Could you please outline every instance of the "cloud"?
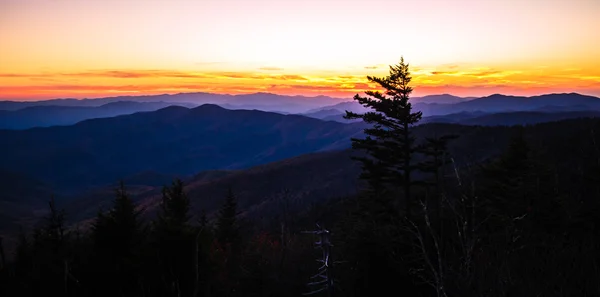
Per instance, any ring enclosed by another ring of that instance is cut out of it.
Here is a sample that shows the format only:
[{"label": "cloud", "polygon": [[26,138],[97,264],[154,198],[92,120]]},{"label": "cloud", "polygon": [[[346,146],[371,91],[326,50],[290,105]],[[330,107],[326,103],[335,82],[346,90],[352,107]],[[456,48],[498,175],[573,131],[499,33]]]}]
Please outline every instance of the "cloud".
[{"label": "cloud", "polygon": [[450,71],[448,70],[437,70],[428,72],[431,75],[442,75],[459,77],[472,78],[478,78],[476,79],[485,78],[489,78],[493,77],[500,78],[522,73],[519,71],[513,71],[489,70],[479,70],[475,69],[473,70],[465,70],[461,71],[455,70]]},{"label": "cloud", "polygon": [[259,68],[259,70],[272,71],[280,71],[284,70],[283,68],[275,67],[263,67]]},{"label": "cloud", "polygon": [[365,66],[364,69],[366,69],[371,70],[378,69],[387,65],[382,64],[377,64],[379,65]]},{"label": "cloud", "polygon": [[97,77],[120,78],[140,78],[163,77],[186,78],[204,77],[202,74],[197,74],[177,71],[159,70],[95,70],[93,71],[62,73],[24,74],[0,73],[0,77],[11,78],[30,78],[35,77],[39,78],[46,77]]},{"label": "cloud", "polygon": [[86,77],[98,77],[121,78],[147,78],[159,77],[169,78],[167,77],[176,78],[192,78],[203,77],[203,74],[197,74],[185,72],[176,71],[160,70],[130,70],[126,71],[120,70],[100,70],[96,71],[90,71],[75,73],[60,73],[59,75],[63,76]]},{"label": "cloud", "polygon": [[429,72],[433,75],[442,75],[451,74],[455,74],[458,72],[454,71],[431,71],[433,72]]},{"label": "cloud", "polygon": [[297,75],[282,75],[280,76],[275,76],[275,78],[283,80],[293,80],[308,81],[309,79],[303,76]]},{"label": "cloud", "polygon": [[[369,83],[365,75],[355,75],[337,72],[321,72],[317,74],[303,75],[258,71],[182,71],[163,69],[99,69],[76,72],[53,73],[45,71],[31,74],[21,73],[0,73],[0,78],[6,78],[6,82],[0,88],[4,98],[9,95],[21,98],[58,97],[121,93],[148,94],[179,92],[248,93],[271,91],[284,94],[319,94],[336,96],[342,94],[360,93],[378,88],[375,84]],[[492,69],[485,67],[455,67],[451,66],[422,69],[418,74],[413,70],[415,94],[430,94],[449,93],[465,96],[477,96],[491,92],[499,93],[530,92],[536,90],[542,93],[554,90],[576,90],[582,93],[598,92],[600,81],[599,73],[594,71],[574,73],[564,69],[550,72],[533,70],[528,71]],[[274,70],[280,68],[272,67],[262,67]],[[12,83],[13,78],[19,83]]]},{"label": "cloud", "polygon": [[40,78],[45,77],[79,77],[94,78],[98,77],[111,78],[135,79],[144,78],[218,78],[247,79],[269,79],[292,80],[299,80],[308,81],[306,77],[298,75],[272,74],[260,74],[249,72],[202,72],[198,73],[166,70],[95,70],[90,71],[66,73],[42,74],[24,74],[0,73],[0,77],[11,78],[29,78],[36,77]]}]

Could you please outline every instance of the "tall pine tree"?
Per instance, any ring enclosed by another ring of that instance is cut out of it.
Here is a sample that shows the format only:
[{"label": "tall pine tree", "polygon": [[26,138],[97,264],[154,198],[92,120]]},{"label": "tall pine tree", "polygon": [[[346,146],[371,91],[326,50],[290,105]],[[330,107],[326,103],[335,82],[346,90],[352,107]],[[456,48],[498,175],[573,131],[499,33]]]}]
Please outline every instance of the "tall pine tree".
[{"label": "tall pine tree", "polygon": [[193,273],[195,254],[194,236],[192,228],[188,222],[190,218],[189,212],[190,208],[190,201],[185,192],[183,182],[179,179],[175,179],[170,187],[164,187],[162,193],[162,201],[156,224],[156,233],[161,266],[161,278],[167,285],[163,294],[166,296],[175,296],[188,295],[192,293],[194,284]]},{"label": "tall pine tree", "polygon": [[368,81],[377,84],[386,91],[366,91],[367,98],[356,94],[353,98],[361,104],[373,110],[362,114],[346,111],[345,119],[361,119],[367,123],[374,124],[369,128],[365,129],[366,139],[352,139],[352,148],[366,151],[368,157],[354,157],[363,163],[363,171],[361,177],[369,182],[372,190],[379,194],[383,193],[391,185],[402,185],[404,195],[406,216],[410,218],[411,206],[411,188],[414,184],[412,174],[418,167],[413,160],[418,148],[415,142],[415,138],[412,134],[412,128],[422,117],[421,111],[413,112],[410,100],[410,95],[413,90],[409,85],[411,78],[408,65],[402,57],[399,64],[389,66],[389,76],[383,77],[377,77],[367,76]]},{"label": "tall pine tree", "polygon": [[237,204],[235,196],[231,188],[229,188],[224,203],[219,211],[216,224],[216,238],[223,254],[223,260],[221,286],[223,290],[223,294],[227,296],[236,296],[240,293],[237,289],[239,284],[242,260],[242,252],[240,232],[238,217]]},{"label": "tall pine tree", "polygon": [[235,244],[238,239],[239,235],[238,230],[239,232],[237,217],[238,213],[237,208],[237,203],[233,192],[231,188],[229,188],[225,201],[220,210],[218,216],[216,224],[216,235],[219,242],[223,245],[231,244],[230,245]]},{"label": "tall pine tree", "polygon": [[139,217],[140,213],[131,199],[122,182],[115,192],[112,209],[106,213],[99,212],[98,216],[92,227],[92,238],[94,242],[94,250],[98,267],[102,274],[97,277],[96,281],[103,278],[103,282],[98,282],[95,290],[100,294],[130,295],[138,289],[139,277],[141,273],[141,249],[145,235],[145,229]]}]

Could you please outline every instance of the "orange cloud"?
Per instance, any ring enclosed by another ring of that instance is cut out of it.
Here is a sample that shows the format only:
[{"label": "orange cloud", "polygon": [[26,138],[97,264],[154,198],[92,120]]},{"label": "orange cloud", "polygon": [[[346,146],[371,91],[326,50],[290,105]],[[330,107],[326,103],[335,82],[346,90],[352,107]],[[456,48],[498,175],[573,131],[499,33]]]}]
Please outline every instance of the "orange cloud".
[{"label": "orange cloud", "polygon": [[[7,73],[0,73],[0,99],[34,99],[64,97],[102,97],[117,93],[144,94],[160,94],[172,92],[193,92],[236,93],[271,92],[292,95],[311,94],[350,97],[354,94],[378,88],[366,79],[366,75],[382,76],[388,73],[384,70],[354,74],[330,72],[294,73],[272,73],[248,71],[218,71],[202,72],[153,69],[149,70],[105,70],[73,71],[75,72]],[[600,95],[600,72],[597,68],[569,67],[542,68],[536,67],[507,69],[453,65],[436,67],[413,67],[413,85],[415,89],[415,96],[444,93],[450,93],[462,96],[481,96],[493,93],[520,94],[534,94],[554,92],[577,92],[594,95]]]}]

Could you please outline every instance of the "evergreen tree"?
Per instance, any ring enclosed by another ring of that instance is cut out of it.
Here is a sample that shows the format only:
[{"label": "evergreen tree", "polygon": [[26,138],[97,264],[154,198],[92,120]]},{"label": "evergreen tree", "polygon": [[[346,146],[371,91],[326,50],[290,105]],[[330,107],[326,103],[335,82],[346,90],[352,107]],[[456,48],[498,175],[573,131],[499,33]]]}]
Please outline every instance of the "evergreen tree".
[{"label": "evergreen tree", "polygon": [[242,261],[242,250],[239,224],[237,216],[238,215],[236,198],[231,188],[229,187],[226,198],[224,203],[219,211],[217,220],[215,233],[217,241],[221,249],[221,253],[223,261],[221,269],[222,281],[221,285],[224,296],[237,296],[240,292],[238,288],[239,284]]},{"label": "evergreen tree", "polygon": [[170,187],[163,187],[162,194],[162,202],[160,207],[161,211],[158,215],[158,219],[160,224],[176,230],[182,230],[188,227],[188,222],[191,216],[189,215],[190,205],[190,201],[184,191],[184,187],[183,182],[179,179],[175,179]]},{"label": "evergreen tree", "polygon": [[[427,193],[427,205],[434,208],[435,220],[441,223],[443,181],[443,176],[441,171],[442,167],[446,164],[448,151],[448,145],[449,141],[458,137],[455,135],[446,135],[439,137],[437,136],[425,138],[425,142],[420,147],[419,152],[425,156],[425,160],[420,163],[420,170],[431,175],[433,177],[423,182],[425,186],[434,188],[433,193]],[[441,233],[441,224],[438,227]],[[434,199],[434,203],[429,203]]]},{"label": "evergreen tree", "polygon": [[156,233],[161,266],[161,278],[168,284],[163,295],[172,296],[189,295],[193,290],[193,277],[194,259],[196,259],[194,242],[195,238],[192,228],[188,223],[189,219],[190,201],[184,191],[184,187],[183,183],[180,179],[176,179],[170,187],[164,187],[162,193],[162,201],[156,225]]},{"label": "evergreen tree", "polygon": [[216,235],[219,242],[223,245],[231,244],[231,245],[235,244],[238,239],[239,235],[238,230],[239,232],[237,217],[238,213],[237,208],[237,203],[233,192],[231,188],[229,188],[225,201],[219,212],[216,224]]},{"label": "evergreen tree", "polygon": [[[27,272],[32,288],[32,295],[46,293],[62,295],[67,295],[67,281],[61,276],[65,275],[65,264],[68,260],[67,249],[67,238],[65,220],[65,212],[56,208],[54,197],[48,203],[50,212],[42,221],[42,225],[34,230],[34,236],[30,245],[23,235],[21,242],[22,246],[19,249],[19,256],[24,263],[29,262],[30,267],[24,267]],[[29,256],[31,259],[24,259]]]},{"label": "evergreen tree", "polygon": [[145,230],[139,217],[140,212],[136,210],[134,204],[126,190],[122,181],[116,190],[112,209],[106,213],[99,212],[98,216],[92,227],[92,236],[98,269],[104,273],[100,276],[104,281],[97,283],[95,290],[98,294],[130,294],[137,289],[140,275],[140,259]]},{"label": "evergreen tree", "polygon": [[354,157],[362,162],[363,170],[361,177],[369,182],[371,189],[377,193],[382,193],[389,185],[402,185],[404,195],[406,216],[410,218],[411,206],[411,188],[414,184],[411,174],[417,169],[417,164],[413,163],[414,155],[418,149],[415,143],[415,138],[412,134],[412,126],[422,118],[422,112],[412,112],[412,105],[409,100],[413,89],[409,85],[411,78],[408,65],[402,57],[399,64],[390,66],[389,75],[385,77],[377,77],[367,76],[368,81],[379,85],[386,92],[374,91],[365,91],[366,97],[361,97],[358,93],[354,97],[360,104],[373,110],[362,114],[346,111],[345,119],[360,119],[374,126],[365,129],[366,139],[352,139],[352,148],[366,151],[368,157]]},{"label": "evergreen tree", "polygon": [[554,190],[554,178],[550,169],[544,163],[537,161],[535,152],[526,140],[523,126],[517,126],[506,150],[496,161],[482,168],[483,185],[482,196],[488,201],[488,209],[492,214],[496,226],[503,227],[518,223],[514,227],[523,232],[532,232],[532,228],[548,230],[559,228],[564,219],[560,198]]}]

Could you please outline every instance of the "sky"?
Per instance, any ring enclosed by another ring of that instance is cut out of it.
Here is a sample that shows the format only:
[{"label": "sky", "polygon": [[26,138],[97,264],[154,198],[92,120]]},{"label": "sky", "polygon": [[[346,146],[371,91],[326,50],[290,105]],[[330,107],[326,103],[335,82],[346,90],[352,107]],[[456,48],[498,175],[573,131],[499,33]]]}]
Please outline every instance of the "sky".
[{"label": "sky", "polygon": [[600,0],[250,0],[0,0],[0,99],[33,100],[56,98],[90,98],[111,96],[192,92],[207,92],[232,94],[262,92],[291,95],[350,97],[376,87],[367,81],[366,76],[386,76],[390,64],[396,64],[402,56],[410,65],[415,96],[448,93],[460,96],[483,96],[498,93],[527,96],[555,92],[572,92],[600,96]]}]

